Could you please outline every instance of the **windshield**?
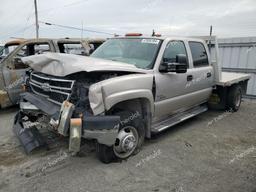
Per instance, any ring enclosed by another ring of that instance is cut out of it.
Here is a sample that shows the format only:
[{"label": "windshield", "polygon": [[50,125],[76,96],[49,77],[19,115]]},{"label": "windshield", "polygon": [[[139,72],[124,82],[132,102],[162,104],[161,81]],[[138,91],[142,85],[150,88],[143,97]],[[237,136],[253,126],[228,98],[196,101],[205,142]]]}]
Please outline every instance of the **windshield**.
[{"label": "windshield", "polygon": [[155,60],[156,56],[157,53],[161,43],[161,41],[157,39],[144,39],[140,38],[136,39],[137,38],[131,38],[123,39],[119,38],[121,39],[111,39],[102,44],[91,56],[93,57],[105,59],[122,62],[132,64],[139,68],[147,69],[151,69]]}]

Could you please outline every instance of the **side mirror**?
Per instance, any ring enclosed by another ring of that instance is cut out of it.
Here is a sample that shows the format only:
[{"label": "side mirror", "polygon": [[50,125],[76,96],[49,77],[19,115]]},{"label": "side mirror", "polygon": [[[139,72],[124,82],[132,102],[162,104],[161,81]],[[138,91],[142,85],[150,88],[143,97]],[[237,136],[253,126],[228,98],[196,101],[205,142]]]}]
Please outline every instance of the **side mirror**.
[{"label": "side mirror", "polygon": [[167,62],[163,62],[160,66],[159,71],[165,73],[171,72],[182,73],[186,73],[187,71],[187,56],[183,54],[179,54],[177,55],[176,56],[176,62],[168,62],[168,60],[167,58]]}]

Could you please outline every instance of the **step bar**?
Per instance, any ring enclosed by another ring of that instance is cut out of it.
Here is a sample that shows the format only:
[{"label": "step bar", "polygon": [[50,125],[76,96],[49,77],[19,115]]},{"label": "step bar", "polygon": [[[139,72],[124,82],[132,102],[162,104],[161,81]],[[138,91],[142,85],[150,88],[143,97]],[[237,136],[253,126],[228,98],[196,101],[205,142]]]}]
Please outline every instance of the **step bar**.
[{"label": "step bar", "polygon": [[208,110],[208,109],[207,105],[201,105],[196,107],[195,107],[186,111],[173,115],[159,122],[154,123],[152,126],[151,132],[154,133],[158,133],[167,129],[171,127],[188,119],[200,114]]}]

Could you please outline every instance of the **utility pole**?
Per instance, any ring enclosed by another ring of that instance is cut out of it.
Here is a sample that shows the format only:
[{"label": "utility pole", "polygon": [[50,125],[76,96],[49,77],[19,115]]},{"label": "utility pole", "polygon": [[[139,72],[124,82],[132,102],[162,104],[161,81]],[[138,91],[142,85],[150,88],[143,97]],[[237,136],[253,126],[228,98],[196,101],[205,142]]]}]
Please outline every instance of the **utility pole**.
[{"label": "utility pole", "polygon": [[39,36],[39,30],[38,17],[37,4],[37,0],[34,0],[35,10],[35,14],[36,28],[36,37],[38,40]]}]

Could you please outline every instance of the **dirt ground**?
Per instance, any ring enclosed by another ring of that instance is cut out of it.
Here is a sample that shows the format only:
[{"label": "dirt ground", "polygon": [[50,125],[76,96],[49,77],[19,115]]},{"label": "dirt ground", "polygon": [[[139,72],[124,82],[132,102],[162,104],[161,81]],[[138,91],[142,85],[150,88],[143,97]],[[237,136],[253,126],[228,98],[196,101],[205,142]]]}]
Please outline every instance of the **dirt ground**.
[{"label": "dirt ground", "polygon": [[0,110],[0,191],[6,192],[11,191],[27,192],[34,191],[53,191],[57,192],[64,191],[99,192],[103,191],[110,192],[120,191],[157,192],[167,191],[172,192],[256,192],[256,103],[251,101],[243,101],[240,111],[233,113],[218,111],[209,111],[172,128],[146,141],[141,152],[125,161],[104,165],[96,158],[94,145],[88,142],[84,142],[81,157],[73,157],[68,154],[67,149],[68,143],[67,139],[58,137],[52,133],[45,135],[51,147],[49,151],[42,150],[32,154],[26,155],[12,131],[12,124],[17,108],[12,108]]}]

